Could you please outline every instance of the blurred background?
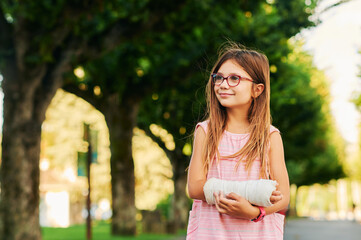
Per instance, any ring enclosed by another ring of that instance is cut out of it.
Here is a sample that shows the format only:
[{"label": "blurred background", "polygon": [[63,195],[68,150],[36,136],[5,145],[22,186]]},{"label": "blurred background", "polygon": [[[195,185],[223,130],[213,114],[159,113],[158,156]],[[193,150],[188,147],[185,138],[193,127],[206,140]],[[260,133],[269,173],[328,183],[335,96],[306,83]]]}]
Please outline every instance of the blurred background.
[{"label": "blurred background", "polygon": [[[20,1],[0,1],[0,60],[2,143],[1,148],[0,239],[119,239],[129,235],[136,239],[184,239],[191,202],[186,193],[186,171],[192,151],[192,135],[196,123],[204,119],[205,104],[204,93],[210,72],[221,44],[230,40],[263,52],[269,57],[271,76],[271,112],[274,126],[280,129],[284,143],[285,157],[291,185],[291,200],[287,216],[289,222],[305,219],[316,221],[350,221],[360,228],[361,216],[361,147],[360,139],[361,79],[361,0],[266,0],[246,1],[238,0],[216,1],[108,0],[76,0],[72,1],[58,0]],[[92,234],[86,233],[86,220],[92,228]]]}]

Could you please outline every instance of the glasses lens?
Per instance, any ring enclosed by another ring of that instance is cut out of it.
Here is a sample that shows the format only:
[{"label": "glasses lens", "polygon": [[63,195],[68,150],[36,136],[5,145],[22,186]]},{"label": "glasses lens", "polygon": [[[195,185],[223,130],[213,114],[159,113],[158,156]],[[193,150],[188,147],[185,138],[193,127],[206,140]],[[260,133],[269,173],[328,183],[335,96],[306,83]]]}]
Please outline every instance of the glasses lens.
[{"label": "glasses lens", "polygon": [[239,81],[240,81],[240,77],[235,75],[231,75],[230,77],[229,75],[228,82],[230,86],[234,86],[238,85]]},{"label": "glasses lens", "polygon": [[218,85],[222,83],[223,81],[223,76],[218,74],[214,74],[213,77],[213,79],[214,83]]}]

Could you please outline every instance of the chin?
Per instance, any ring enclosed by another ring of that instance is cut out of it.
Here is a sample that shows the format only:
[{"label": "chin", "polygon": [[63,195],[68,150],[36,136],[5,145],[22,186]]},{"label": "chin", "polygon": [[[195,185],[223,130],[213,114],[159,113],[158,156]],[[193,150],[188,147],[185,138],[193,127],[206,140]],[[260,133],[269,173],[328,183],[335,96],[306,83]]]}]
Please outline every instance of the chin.
[{"label": "chin", "polygon": [[234,104],[229,103],[222,101],[224,102],[220,101],[219,100],[220,105],[227,108],[234,106]]}]

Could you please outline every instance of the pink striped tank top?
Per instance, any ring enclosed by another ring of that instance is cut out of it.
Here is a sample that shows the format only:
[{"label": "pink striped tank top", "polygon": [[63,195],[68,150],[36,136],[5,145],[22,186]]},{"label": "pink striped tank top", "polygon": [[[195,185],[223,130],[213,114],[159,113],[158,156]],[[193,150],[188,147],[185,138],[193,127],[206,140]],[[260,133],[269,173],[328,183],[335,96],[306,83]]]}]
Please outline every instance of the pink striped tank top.
[{"label": "pink striped tank top", "polygon": [[[274,213],[266,216],[263,220],[255,223],[247,219],[242,219],[219,213],[214,205],[208,205],[206,201],[194,200],[192,208],[190,212],[187,233],[187,239],[190,240],[231,240],[258,240],[283,240],[283,234],[284,216],[278,213]],[[254,180],[259,179],[260,173],[260,160],[256,159],[253,163],[249,175],[245,168],[243,161],[235,171],[237,159],[228,159],[220,157],[219,165],[214,161],[208,172],[207,179],[214,177],[220,179],[237,181]],[[248,140],[250,134],[236,134],[225,131],[223,135],[218,148],[221,156],[227,156],[238,152],[245,144]],[[201,127],[207,133],[208,120],[197,124],[196,128]],[[279,131],[273,126],[271,126],[270,132]]]}]

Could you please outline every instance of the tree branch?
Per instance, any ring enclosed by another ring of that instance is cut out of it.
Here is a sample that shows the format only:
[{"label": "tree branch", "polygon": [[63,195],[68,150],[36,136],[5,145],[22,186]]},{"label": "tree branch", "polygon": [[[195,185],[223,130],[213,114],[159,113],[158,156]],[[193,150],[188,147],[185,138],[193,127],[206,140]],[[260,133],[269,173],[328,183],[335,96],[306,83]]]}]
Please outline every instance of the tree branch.
[{"label": "tree branch", "polygon": [[53,47],[56,47],[62,44],[63,42],[69,34],[71,30],[71,26],[78,23],[80,18],[85,14],[90,14],[92,11],[92,9],[98,9],[100,8],[102,3],[97,1],[93,1],[89,4],[82,5],[78,5],[71,3],[65,5],[63,11],[62,11],[60,16],[58,16],[58,20],[50,34],[51,35],[52,43]]},{"label": "tree branch", "polygon": [[[53,52],[54,56],[55,62],[48,63],[46,67],[46,72],[43,77],[42,77],[37,90],[36,95],[39,98],[48,98],[49,101],[42,101],[42,99],[36,100],[35,108],[34,112],[37,112],[36,116],[43,116],[47,108],[47,102],[51,103],[50,102],[55,94],[57,89],[62,88],[67,91],[75,94],[91,104],[98,109],[101,104],[99,103],[100,99],[94,98],[92,88],[85,91],[80,90],[78,86],[74,84],[70,83],[66,84],[66,90],[64,87],[64,74],[72,71],[72,60],[77,57],[78,53],[77,50],[81,42],[77,41],[79,40],[68,37],[64,43],[64,47],[59,47]],[[39,104],[45,104],[44,106]],[[40,113],[39,111],[45,111]]]},{"label": "tree branch", "polygon": [[[90,14],[94,9],[98,9],[101,2],[95,1],[91,1],[90,4],[83,3],[78,5],[73,3],[65,4],[59,15],[53,16],[56,20],[51,28],[45,25],[41,22],[41,18],[33,20],[21,16],[17,16],[14,26],[14,37],[17,59],[17,64],[20,71],[26,68],[26,64],[23,60],[25,55],[32,54],[39,55],[39,49],[40,41],[44,40],[38,36],[46,36],[50,37],[50,40],[46,40],[46,50],[48,54],[52,54],[59,46],[63,46],[64,43],[69,36],[72,30],[72,26],[78,23],[84,14]],[[81,41],[82,43],[81,37],[71,36],[73,38],[77,38],[77,41],[81,43],[76,46],[82,46]],[[33,43],[35,38],[37,42]]]},{"label": "tree branch", "polygon": [[353,0],[341,0],[337,2],[328,6],[321,11],[321,13],[323,13],[333,8],[345,3],[352,1]]},{"label": "tree branch", "polygon": [[131,23],[126,19],[120,19],[120,20],[104,31],[98,34],[91,39],[87,42],[83,44],[83,48],[81,52],[83,53],[81,59],[84,59],[86,61],[90,59],[95,59],[99,57],[104,53],[109,52],[113,50],[122,42],[127,38],[134,38],[136,34],[136,30],[142,26],[138,23]]},{"label": "tree branch", "polygon": [[[92,58],[96,58],[106,52],[113,50],[121,43],[126,39],[131,41],[132,39],[136,40],[139,36],[145,32],[150,31],[155,31],[155,26],[157,26],[163,21],[165,16],[170,13],[178,11],[185,5],[185,1],[176,1],[176,5],[169,9],[162,8],[158,6],[146,6],[146,8],[153,8],[152,16],[151,14],[146,21],[133,22],[128,18],[124,19],[120,19],[102,32],[93,37],[84,48],[84,59]],[[149,2],[152,4],[152,1]]]}]

